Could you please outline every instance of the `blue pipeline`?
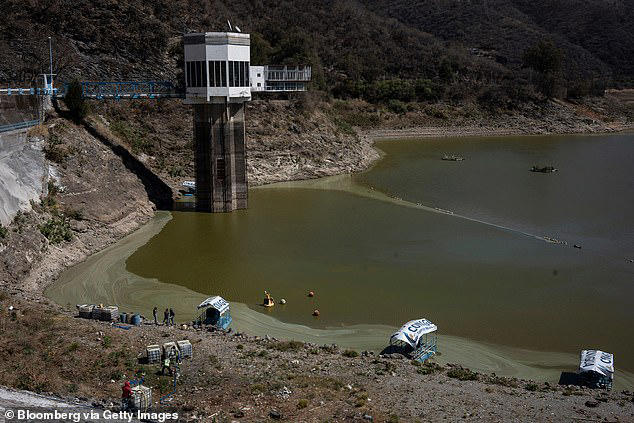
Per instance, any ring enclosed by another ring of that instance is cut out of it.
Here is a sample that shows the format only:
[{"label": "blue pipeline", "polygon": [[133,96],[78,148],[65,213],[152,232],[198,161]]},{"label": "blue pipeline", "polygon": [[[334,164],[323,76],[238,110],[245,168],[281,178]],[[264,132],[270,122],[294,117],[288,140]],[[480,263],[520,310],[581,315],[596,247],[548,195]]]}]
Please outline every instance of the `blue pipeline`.
[{"label": "blue pipeline", "polygon": [[177,364],[175,367],[173,381],[173,390],[169,393],[159,399],[159,403],[164,406],[164,401],[173,396],[176,392],[177,375],[180,370],[179,366]]}]

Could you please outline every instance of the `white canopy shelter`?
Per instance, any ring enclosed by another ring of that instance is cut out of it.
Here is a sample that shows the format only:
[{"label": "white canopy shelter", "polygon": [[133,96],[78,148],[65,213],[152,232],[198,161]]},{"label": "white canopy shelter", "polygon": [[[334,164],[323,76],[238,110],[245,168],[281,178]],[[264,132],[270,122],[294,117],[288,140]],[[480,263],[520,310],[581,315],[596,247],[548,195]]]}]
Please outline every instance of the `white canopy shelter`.
[{"label": "white canopy shelter", "polygon": [[229,309],[229,304],[226,300],[219,296],[214,296],[208,298],[201,303],[197,308],[199,309],[204,308],[211,307],[217,310],[221,316],[223,314]]},{"label": "white canopy shelter", "polygon": [[390,345],[401,346],[410,346],[415,349],[419,347],[421,338],[425,335],[436,331],[438,326],[426,319],[419,319],[406,322],[398,331],[391,335],[390,340]]},{"label": "white canopy shelter", "polygon": [[597,350],[581,350],[579,372],[588,372],[592,371],[607,377],[612,377],[614,370],[614,359],[613,354]]}]

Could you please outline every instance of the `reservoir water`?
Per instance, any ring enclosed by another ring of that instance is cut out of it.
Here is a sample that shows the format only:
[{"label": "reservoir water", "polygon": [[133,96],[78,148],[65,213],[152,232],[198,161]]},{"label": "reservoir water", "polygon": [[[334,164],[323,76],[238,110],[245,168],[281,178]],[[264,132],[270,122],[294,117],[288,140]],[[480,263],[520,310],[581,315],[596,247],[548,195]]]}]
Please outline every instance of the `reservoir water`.
[{"label": "reservoir water", "polygon": [[[217,294],[245,304],[263,318],[318,328],[346,328],[355,325],[397,326],[407,320],[423,316],[437,323],[443,334],[502,346],[541,351],[577,354],[581,348],[598,348],[615,353],[617,368],[634,372],[634,262],[634,136],[626,135],[608,136],[463,138],[459,139],[387,141],[376,145],[387,154],[376,166],[363,174],[313,181],[273,185],[250,190],[249,210],[224,215],[175,212],[160,232],[126,258],[126,272],[139,277],[182,286],[201,294]],[[287,305],[266,309],[260,306],[265,288],[277,299],[286,298]],[[546,174],[528,172],[533,165],[554,165],[559,172]],[[49,296],[69,299],[73,290],[52,287]],[[462,163],[440,160],[444,153],[463,155]],[[318,319],[310,315],[315,308],[322,312]],[[544,237],[560,240],[561,244],[546,241]],[[309,290],[315,291],[315,298],[306,297]]]}]

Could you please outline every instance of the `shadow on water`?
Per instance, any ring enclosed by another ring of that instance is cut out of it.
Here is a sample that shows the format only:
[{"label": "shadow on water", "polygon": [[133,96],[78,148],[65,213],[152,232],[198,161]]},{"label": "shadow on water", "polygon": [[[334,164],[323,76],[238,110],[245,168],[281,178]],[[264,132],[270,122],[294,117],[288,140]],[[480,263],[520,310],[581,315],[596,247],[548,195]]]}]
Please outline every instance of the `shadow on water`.
[{"label": "shadow on water", "polygon": [[[106,136],[84,119],[79,123],[85,128],[87,132],[106,146],[116,155],[119,157],[126,168],[137,176],[143,185],[150,201],[153,203],[158,210],[172,210],[173,204],[172,189],[164,182],[143,163],[135,157],[124,147],[114,142]],[[60,116],[72,120],[69,112],[60,109],[57,99],[54,99],[53,104],[56,111]]]}]

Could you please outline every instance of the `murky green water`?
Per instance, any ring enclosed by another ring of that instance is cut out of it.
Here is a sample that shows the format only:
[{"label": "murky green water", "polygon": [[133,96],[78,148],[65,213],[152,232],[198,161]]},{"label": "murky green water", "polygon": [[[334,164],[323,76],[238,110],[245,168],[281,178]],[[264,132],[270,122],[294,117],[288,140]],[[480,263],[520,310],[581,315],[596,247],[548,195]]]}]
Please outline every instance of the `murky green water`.
[{"label": "murky green water", "polygon": [[[347,180],[346,191],[289,187],[255,189],[250,192],[250,210],[231,214],[203,214],[176,212],[162,231],[127,260],[127,270],[138,275],[185,286],[201,293],[219,294],[285,321],[317,327],[375,324],[398,325],[409,318],[426,317],[437,323],[443,333],[494,343],[548,351],[577,352],[582,348],[599,348],[616,353],[618,366],[634,371],[634,341],[630,331],[634,320],[634,265],[624,258],[634,258],[634,138],[626,136],[402,141],[379,144],[388,156],[369,172],[355,177],[361,188]],[[269,310],[259,307],[264,289],[289,303]],[[411,203],[421,203],[510,229],[412,207]],[[521,232],[554,237],[582,245],[582,249],[544,242]],[[535,174],[527,171],[534,164],[553,164],[561,170],[553,174]],[[468,159],[459,163],[439,160],[444,152],[461,154]],[[381,192],[403,198],[410,203],[380,200]],[[363,185],[375,187],[376,199],[363,194]],[[321,311],[320,318],[310,316],[315,307]],[[308,289],[317,292],[315,298],[306,298]]]}]

